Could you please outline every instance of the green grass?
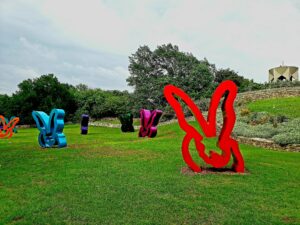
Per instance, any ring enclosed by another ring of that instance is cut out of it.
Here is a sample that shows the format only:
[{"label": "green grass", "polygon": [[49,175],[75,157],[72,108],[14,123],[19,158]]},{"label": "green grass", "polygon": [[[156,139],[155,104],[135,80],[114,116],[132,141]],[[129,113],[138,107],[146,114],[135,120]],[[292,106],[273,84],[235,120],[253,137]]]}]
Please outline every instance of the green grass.
[{"label": "green grass", "polygon": [[[243,224],[300,224],[300,169],[299,165],[300,157],[299,153],[273,151],[244,145],[239,145],[245,160],[249,175],[234,175],[216,174],[189,176],[180,174],[181,168],[185,166],[181,154],[181,142],[184,134],[176,124],[159,127],[158,136],[153,139],[137,137],[137,133],[121,133],[119,129],[99,127],[90,127],[88,136],[80,135],[80,129],[78,125],[67,125],[64,131],[67,137],[68,147],[63,149],[41,149],[37,144],[38,129],[20,129],[18,133],[8,140],[0,140],[0,224]],[[208,140],[207,144],[214,145],[214,140]],[[192,145],[190,151],[196,151]]]},{"label": "green grass", "polygon": [[284,115],[290,118],[299,118],[300,116],[300,97],[287,97],[285,98],[280,98],[270,99],[258,100],[254,102],[249,103],[248,106],[251,111],[256,112],[260,112],[264,111],[274,115]]}]

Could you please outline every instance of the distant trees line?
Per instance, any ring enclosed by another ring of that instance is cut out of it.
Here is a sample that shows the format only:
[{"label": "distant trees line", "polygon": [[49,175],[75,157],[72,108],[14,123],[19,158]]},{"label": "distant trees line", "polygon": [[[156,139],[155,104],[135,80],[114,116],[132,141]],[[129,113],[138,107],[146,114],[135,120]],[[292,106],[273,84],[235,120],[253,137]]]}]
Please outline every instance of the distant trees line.
[{"label": "distant trees line", "polygon": [[134,92],[122,91],[115,90],[111,91],[107,91],[99,89],[92,89],[83,84],[75,86],[68,84],[60,83],[56,77],[52,74],[44,75],[35,79],[28,79],[21,82],[18,86],[19,89],[12,96],[4,95],[0,95],[0,114],[7,116],[15,115],[21,117],[21,124],[34,124],[31,114],[32,110],[40,110],[49,113],[52,108],[63,108],[66,112],[66,121],[79,121],[81,114],[86,113],[90,115],[93,119],[99,119],[105,117],[114,117],[122,113],[131,112],[136,116],[141,108],[153,109],[158,108],[163,110],[168,108],[167,103],[163,96],[163,89],[165,85],[170,84],[176,85],[184,90],[194,99],[198,99],[210,97],[216,86],[221,82],[229,79],[234,81],[239,88],[239,92],[269,88],[268,84],[262,84],[256,83],[252,80],[247,79],[230,69],[217,69],[214,64],[209,63],[207,59],[199,60],[191,54],[179,51],[178,47],[171,44],[159,46],[152,52],[148,46],[142,46],[133,54],[129,58],[129,69],[130,75],[127,79],[128,84],[134,88]]}]

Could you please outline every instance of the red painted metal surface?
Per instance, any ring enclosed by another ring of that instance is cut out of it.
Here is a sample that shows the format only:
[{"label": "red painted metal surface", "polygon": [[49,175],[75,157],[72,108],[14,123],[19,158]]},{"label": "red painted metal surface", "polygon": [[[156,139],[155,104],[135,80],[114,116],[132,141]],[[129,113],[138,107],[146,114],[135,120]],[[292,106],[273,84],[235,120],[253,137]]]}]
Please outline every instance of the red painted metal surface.
[{"label": "red painted metal surface", "polygon": [[[243,173],[245,169],[244,166],[244,161],[239,149],[238,142],[231,137],[231,133],[234,127],[236,118],[233,104],[237,93],[237,88],[234,82],[228,80],[221,83],[216,89],[212,96],[208,113],[207,121],[203,116],[201,111],[186,93],[178,87],[171,85],[167,85],[164,90],[165,97],[176,113],[178,120],[180,126],[186,133],[182,143],[182,154],[185,162],[194,172],[201,172],[201,167],[195,163],[190,153],[189,148],[190,143],[193,139],[197,150],[198,154],[206,163],[211,165],[216,168],[220,168],[226,166],[229,162],[232,154],[233,160],[232,169],[237,172]],[[217,146],[223,152],[219,155],[216,151],[210,150],[208,155],[205,151],[206,147],[203,143],[203,138],[208,138],[217,137],[216,120],[217,108],[223,96],[224,96],[224,100],[222,104],[223,118],[223,126],[218,137]],[[182,106],[180,105],[179,99],[183,100],[184,102],[189,108],[194,115],[200,126],[205,136],[203,136],[192,126],[186,121]]]}]

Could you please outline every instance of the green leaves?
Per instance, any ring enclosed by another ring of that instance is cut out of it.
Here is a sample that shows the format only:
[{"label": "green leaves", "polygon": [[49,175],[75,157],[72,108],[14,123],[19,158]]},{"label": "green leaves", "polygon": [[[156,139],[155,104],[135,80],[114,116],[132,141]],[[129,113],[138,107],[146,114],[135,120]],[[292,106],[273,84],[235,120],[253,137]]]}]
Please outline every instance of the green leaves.
[{"label": "green leaves", "polygon": [[134,87],[135,109],[146,108],[152,109],[157,108],[162,108],[167,105],[163,95],[164,86],[168,84],[172,84],[181,88],[194,98],[198,99],[203,96],[208,96],[212,93],[213,79],[212,71],[210,65],[207,61],[200,61],[190,53],[181,52],[176,45],[168,44],[159,46],[152,52],[148,46],[142,46],[133,54],[129,58],[129,69],[130,75],[127,81],[129,85]]}]

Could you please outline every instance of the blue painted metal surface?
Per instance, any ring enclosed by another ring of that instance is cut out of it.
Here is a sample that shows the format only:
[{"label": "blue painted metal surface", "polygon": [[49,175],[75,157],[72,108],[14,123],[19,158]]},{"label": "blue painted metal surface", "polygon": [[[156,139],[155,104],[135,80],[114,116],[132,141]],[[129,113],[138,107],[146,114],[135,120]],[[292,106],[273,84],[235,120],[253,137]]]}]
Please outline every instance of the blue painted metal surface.
[{"label": "blue painted metal surface", "polygon": [[65,111],[62,109],[53,109],[50,114],[50,116],[48,116],[45,112],[39,111],[33,111],[32,114],[33,118],[35,121],[40,132],[38,139],[40,146],[45,148],[54,147],[56,146],[60,148],[68,146],[67,145],[66,138],[63,132],[64,124],[64,119]]}]

